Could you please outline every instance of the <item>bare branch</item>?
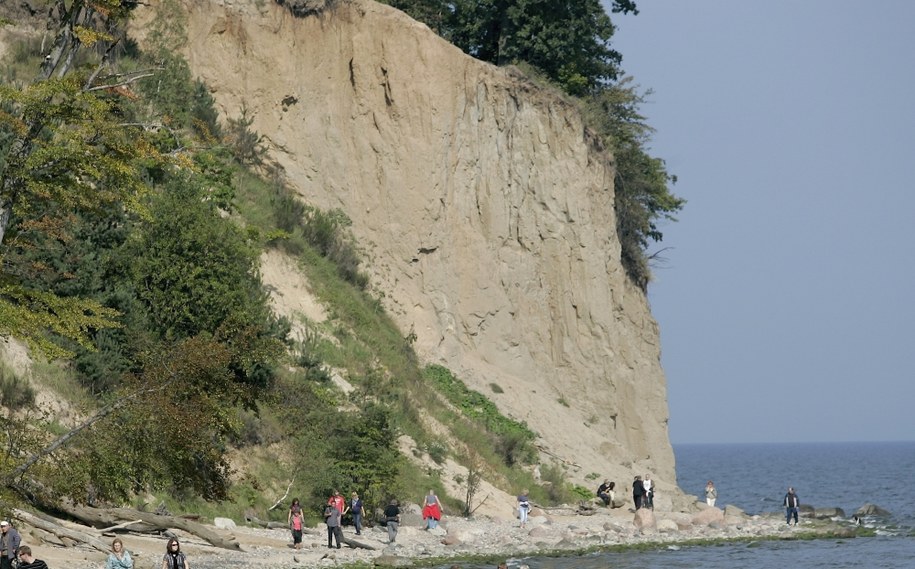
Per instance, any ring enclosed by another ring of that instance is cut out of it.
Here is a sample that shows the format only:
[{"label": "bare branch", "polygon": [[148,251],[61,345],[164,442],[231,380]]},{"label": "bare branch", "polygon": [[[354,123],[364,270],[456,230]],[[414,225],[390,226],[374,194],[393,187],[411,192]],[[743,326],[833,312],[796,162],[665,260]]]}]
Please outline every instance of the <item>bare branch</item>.
[{"label": "bare branch", "polygon": [[288,497],[291,488],[295,481],[296,476],[294,475],[287,488],[283,496],[276,501],[267,511],[271,511],[274,509]]},{"label": "bare branch", "polygon": [[163,390],[177,379],[177,374],[171,373],[172,377],[161,385],[151,388],[140,389],[117,400],[100,410],[81,424],[60,436],[50,444],[35,453],[19,466],[4,477],[5,485],[9,487],[15,487],[15,481],[37,462],[66,444],[71,439],[96,423],[140,396]]},{"label": "bare branch", "polygon": [[[141,74],[133,76],[120,82],[111,84],[106,84],[90,87],[86,86],[83,90],[85,92],[89,92],[101,90],[115,89],[115,88],[127,86],[143,78],[153,76],[156,74],[151,72],[147,73],[136,72]],[[119,75],[115,75],[114,77]]]}]

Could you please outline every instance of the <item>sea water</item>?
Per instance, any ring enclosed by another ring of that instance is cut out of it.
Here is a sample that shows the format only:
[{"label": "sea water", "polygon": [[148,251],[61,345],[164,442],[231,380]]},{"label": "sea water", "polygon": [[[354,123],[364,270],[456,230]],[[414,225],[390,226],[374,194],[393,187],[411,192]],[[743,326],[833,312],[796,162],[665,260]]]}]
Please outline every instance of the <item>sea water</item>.
[{"label": "sea water", "polygon": [[[841,507],[849,518],[864,504],[875,504],[893,514],[887,519],[867,518],[864,523],[878,531],[876,537],[803,541],[762,541],[706,546],[688,546],[619,553],[604,553],[556,558],[510,559],[509,567],[525,564],[534,569],[599,569],[608,567],[626,569],[679,569],[683,568],[728,569],[743,568],[766,569],[802,568],[915,569],[915,442],[888,443],[723,444],[719,445],[674,445],[679,486],[686,492],[703,496],[707,480],[713,480],[718,490],[718,506],[735,505],[751,515],[772,512],[783,513],[782,502],[788,486],[794,487],[802,503],[820,508]],[[466,565],[467,569],[477,569],[482,566]]]}]

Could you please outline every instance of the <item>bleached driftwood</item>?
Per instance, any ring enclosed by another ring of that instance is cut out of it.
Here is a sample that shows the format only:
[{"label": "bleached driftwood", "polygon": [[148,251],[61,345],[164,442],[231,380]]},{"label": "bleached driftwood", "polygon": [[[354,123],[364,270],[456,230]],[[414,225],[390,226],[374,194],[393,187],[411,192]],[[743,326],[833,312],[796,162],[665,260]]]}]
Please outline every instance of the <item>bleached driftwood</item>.
[{"label": "bleached driftwood", "polygon": [[172,529],[179,529],[196,536],[216,547],[233,550],[241,550],[240,546],[234,537],[226,538],[202,524],[185,518],[173,516],[166,516],[124,508],[95,508],[62,503],[59,508],[71,516],[91,526],[101,528],[109,528],[124,521],[131,521],[131,531],[166,531]]},{"label": "bleached driftwood", "polygon": [[88,533],[64,527],[58,523],[54,522],[19,509],[13,509],[13,516],[28,525],[45,531],[55,536],[65,545],[69,545],[73,542],[80,543],[84,543],[98,550],[107,554],[110,550],[110,546],[96,537]]}]

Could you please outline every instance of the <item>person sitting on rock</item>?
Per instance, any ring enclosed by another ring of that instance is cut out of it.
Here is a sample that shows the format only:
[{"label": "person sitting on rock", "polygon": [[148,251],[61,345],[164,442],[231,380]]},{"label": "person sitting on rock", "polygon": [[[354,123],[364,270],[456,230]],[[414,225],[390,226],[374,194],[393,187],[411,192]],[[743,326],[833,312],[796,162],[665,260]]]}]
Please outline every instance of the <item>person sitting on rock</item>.
[{"label": "person sitting on rock", "polygon": [[605,506],[611,506],[614,498],[614,494],[615,483],[605,479],[603,483],[597,488],[597,496],[604,502]]}]

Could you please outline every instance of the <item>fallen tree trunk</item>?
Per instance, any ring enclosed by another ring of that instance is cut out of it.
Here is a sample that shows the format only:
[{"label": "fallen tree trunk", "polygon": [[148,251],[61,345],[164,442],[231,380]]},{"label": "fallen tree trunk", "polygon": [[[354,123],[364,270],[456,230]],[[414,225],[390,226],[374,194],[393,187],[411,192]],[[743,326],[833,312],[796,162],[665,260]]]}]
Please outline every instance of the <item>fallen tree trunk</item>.
[{"label": "fallen tree trunk", "polygon": [[244,518],[248,522],[263,528],[270,529],[285,529],[289,527],[285,523],[273,521],[265,521],[261,520],[257,517],[248,515]]},{"label": "fallen tree trunk", "polygon": [[125,521],[143,522],[131,525],[131,531],[164,531],[172,529],[179,529],[196,536],[216,547],[233,550],[241,550],[240,546],[232,537],[226,538],[202,524],[185,518],[172,516],[165,516],[124,508],[94,508],[69,504],[62,504],[57,506],[69,515],[94,527],[107,528]]},{"label": "fallen tree trunk", "polygon": [[68,539],[77,542],[84,543],[106,554],[110,552],[110,545],[95,537],[90,534],[67,528],[55,522],[49,521],[33,514],[22,510],[14,509],[13,516],[17,519],[29,525],[40,529],[52,534],[57,537],[60,541],[66,545]]},{"label": "fallen tree trunk", "polygon": [[372,550],[376,550],[376,547],[351,539],[344,537],[341,542],[351,547]]}]

